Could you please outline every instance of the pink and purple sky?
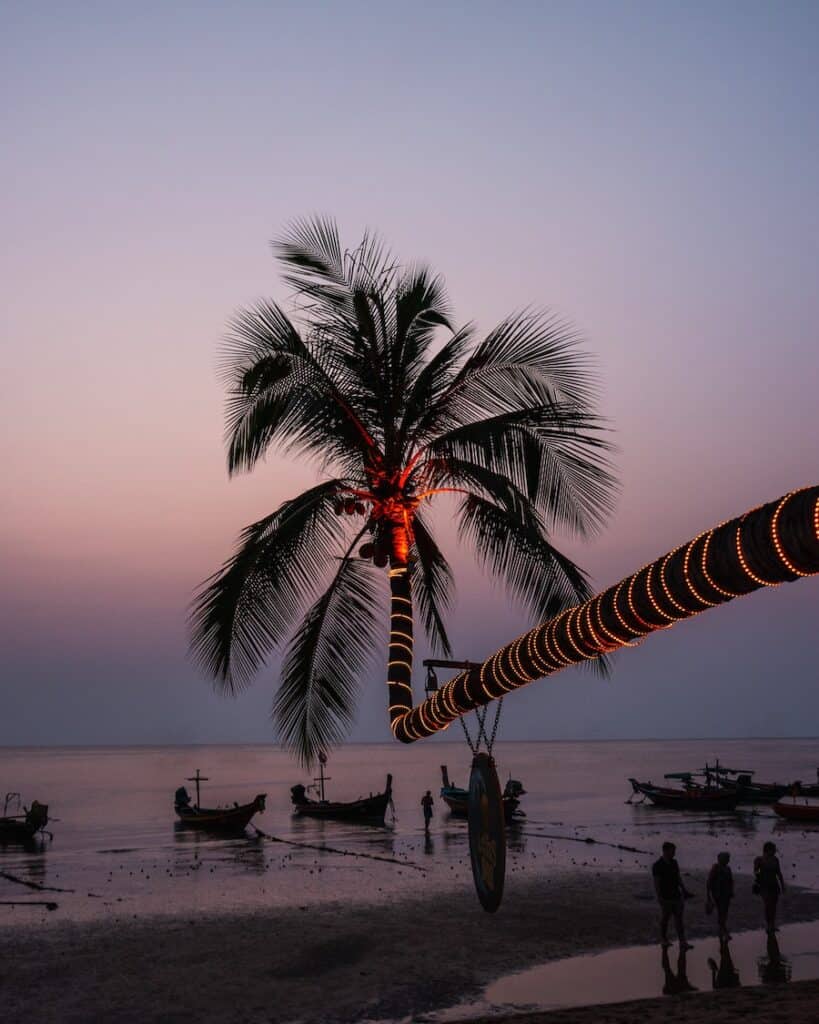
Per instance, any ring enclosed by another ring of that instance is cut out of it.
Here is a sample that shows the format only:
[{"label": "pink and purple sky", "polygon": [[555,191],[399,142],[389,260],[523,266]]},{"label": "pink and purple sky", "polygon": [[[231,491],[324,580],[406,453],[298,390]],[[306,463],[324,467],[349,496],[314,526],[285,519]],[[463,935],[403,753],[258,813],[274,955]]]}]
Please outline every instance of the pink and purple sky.
[{"label": "pink and purple sky", "polygon": [[[819,479],[819,118],[819,8],[812,3],[377,4],[5,4],[0,15],[4,158],[0,166],[3,237],[0,553],[0,743],[138,743],[266,741],[276,663],[238,701],[219,699],[185,657],[184,615],[192,589],[228,555],[238,529],[315,479],[313,468],[272,458],[251,476],[227,482],[222,445],[222,398],[215,374],[217,350],[232,310],[262,295],[285,299],[267,243],[291,217],[319,211],[335,215],[350,242],[368,225],[379,229],[402,258],[425,258],[446,276],[458,318],[486,327],[529,302],[549,307],[578,324],[597,356],[603,385],[602,409],[615,427],[622,495],[608,530],[594,543],[566,545],[601,587],[725,517]],[[816,734],[819,579],[748,597],[624,652],[607,683],[575,669],[529,688],[506,703],[506,738],[594,738]],[[460,657],[483,657],[529,624],[463,557],[449,551],[462,579],[453,632]],[[388,738],[381,674],[366,682],[355,739]]]}]

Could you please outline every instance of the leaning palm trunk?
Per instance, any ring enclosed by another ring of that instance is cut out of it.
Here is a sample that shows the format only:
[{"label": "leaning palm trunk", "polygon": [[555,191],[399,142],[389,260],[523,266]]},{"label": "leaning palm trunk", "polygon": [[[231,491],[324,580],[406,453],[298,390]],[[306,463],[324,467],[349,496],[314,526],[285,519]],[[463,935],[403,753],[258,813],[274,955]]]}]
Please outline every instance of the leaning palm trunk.
[{"label": "leaning palm trunk", "polygon": [[391,709],[391,726],[397,739],[409,743],[447,727],[457,717],[534,680],[625,646],[635,646],[649,634],[765,586],[774,586],[819,572],[819,485],[789,494],[711,529],[646,566],[595,597],[544,622],[494,653],[481,666],[459,675],[418,706],[402,713]]}]

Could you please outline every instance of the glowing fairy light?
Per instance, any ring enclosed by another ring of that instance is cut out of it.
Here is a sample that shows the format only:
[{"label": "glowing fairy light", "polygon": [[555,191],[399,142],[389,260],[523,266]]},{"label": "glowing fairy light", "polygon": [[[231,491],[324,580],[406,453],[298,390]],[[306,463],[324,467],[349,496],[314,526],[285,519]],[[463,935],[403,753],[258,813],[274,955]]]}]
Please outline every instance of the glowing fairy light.
[{"label": "glowing fairy light", "polygon": [[716,592],[729,599],[742,596],[740,593],[727,590],[721,587],[716,583],[708,572],[707,561],[709,545],[714,534],[714,530],[706,532],[701,559],[701,565],[703,576],[709,584]]},{"label": "glowing fairy light", "polygon": [[[799,577],[805,577],[814,574],[801,571],[787,557],[778,532],[778,521],[782,511],[786,504],[796,492],[791,492],[780,500],[773,515],[771,523],[771,536],[777,556],[790,572]],[[819,541],[819,499],[817,499],[814,514],[814,527],[817,538]]]},{"label": "glowing fairy light", "polygon": [[739,561],[742,568],[746,575],[754,581],[762,586],[773,586],[778,585],[776,582],[765,580],[754,573],[749,566],[745,557],[741,541],[741,535],[742,525],[740,521],[737,527],[735,537],[736,548]]},{"label": "glowing fairy light", "polygon": [[716,607],[718,603],[710,601],[700,594],[695,587],[691,579],[690,568],[690,561],[692,550],[695,545],[705,534],[701,533],[685,546],[685,552],[683,562],[683,574],[686,585],[696,600],[708,607]]},{"label": "glowing fairy light", "polygon": [[[587,602],[564,611],[507,644],[470,671],[459,674],[415,708],[390,701],[391,726],[395,737],[409,743],[447,727],[455,718],[532,681],[540,675],[550,675],[582,659],[595,657],[604,652],[641,643],[644,637],[744,594],[727,587],[750,584],[748,592],[819,572],[819,486],[790,494],[700,535],[681,547],[676,548]],[[782,566],[766,580],[752,569],[741,531],[747,527],[747,537],[753,537],[753,564]],[[643,601],[643,589],[647,604],[662,622],[650,623],[639,615],[635,597]],[[727,586],[717,582],[709,565],[711,547],[719,542],[720,578]],[[700,569],[704,582],[723,600],[713,601],[700,592],[693,567]],[[410,684],[390,680],[390,685],[412,691]],[[394,665],[409,672],[410,665],[404,659]],[[674,557],[679,579],[668,571]],[[799,568],[793,562],[794,543],[799,553]],[[693,608],[686,603],[693,600],[701,607]],[[626,615],[646,631],[626,621]],[[807,527],[809,536],[799,532]],[[625,605],[620,601],[625,589]]]}]

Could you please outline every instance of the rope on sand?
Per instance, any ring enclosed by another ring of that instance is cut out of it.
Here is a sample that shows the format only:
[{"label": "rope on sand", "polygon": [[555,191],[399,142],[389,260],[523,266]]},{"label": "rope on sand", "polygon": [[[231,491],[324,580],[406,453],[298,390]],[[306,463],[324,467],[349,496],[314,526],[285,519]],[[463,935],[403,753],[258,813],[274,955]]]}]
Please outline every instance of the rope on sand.
[{"label": "rope on sand", "polygon": [[408,861],[403,861],[395,858],[341,849],[321,844],[298,842],[281,838],[265,833],[255,825],[251,825],[259,836],[272,842],[280,843],[300,848],[309,849],[346,856],[370,859],[394,864],[416,870],[425,871],[424,867]]},{"label": "rope on sand", "polygon": [[0,877],[24,886],[31,889],[39,891],[61,892],[68,893],[74,893],[75,889],[70,889],[48,886],[26,880],[7,872],[0,871]]},{"label": "rope on sand", "polygon": [[44,906],[50,911],[58,909],[58,903],[51,901],[36,900],[28,901],[15,901],[1,900],[0,905],[9,906]]},{"label": "rope on sand", "polygon": [[651,851],[645,850],[622,844],[607,842],[590,837],[576,837],[519,830],[514,833],[528,837],[541,838],[581,843],[588,845],[597,845],[604,846],[623,851],[641,854],[651,855]]}]

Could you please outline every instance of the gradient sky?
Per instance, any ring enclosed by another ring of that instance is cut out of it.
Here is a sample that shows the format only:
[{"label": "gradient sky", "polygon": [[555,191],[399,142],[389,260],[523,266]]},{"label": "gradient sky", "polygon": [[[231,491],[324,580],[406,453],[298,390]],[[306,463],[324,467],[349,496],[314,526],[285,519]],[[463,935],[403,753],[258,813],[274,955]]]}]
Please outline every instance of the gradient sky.
[{"label": "gradient sky", "polygon": [[[251,476],[227,482],[222,445],[222,399],[215,375],[217,350],[231,311],[263,295],[284,299],[267,242],[293,217],[319,211],[333,214],[351,243],[366,224],[378,228],[402,258],[425,258],[446,276],[458,318],[489,328],[506,313],[532,302],[554,309],[580,326],[600,362],[603,410],[615,428],[623,496],[605,533],[594,543],[565,545],[603,587],[708,526],[819,477],[819,287],[819,62],[819,7],[814,3],[260,4],[0,4],[2,276],[0,411],[0,743],[266,741],[275,662],[238,701],[219,699],[185,657],[184,614],[193,587],[228,555],[238,529],[315,479],[312,468],[272,458]],[[504,714],[507,739],[816,734],[819,579],[750,596],[623,652],[608,683],[576,669],[510,697]],[[481,658],[530,624],[460,555],[462,587],[452,630],[460,657]],[[387,739],[383,681],[378,672],[366,685],[356,739]]]}]

